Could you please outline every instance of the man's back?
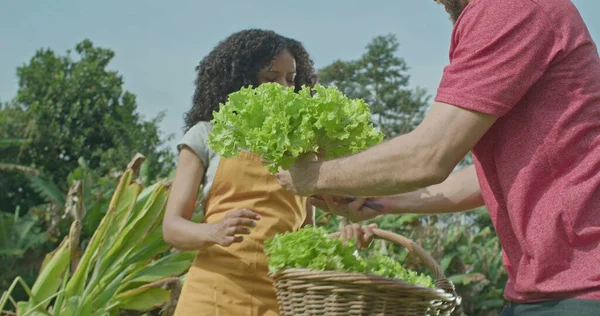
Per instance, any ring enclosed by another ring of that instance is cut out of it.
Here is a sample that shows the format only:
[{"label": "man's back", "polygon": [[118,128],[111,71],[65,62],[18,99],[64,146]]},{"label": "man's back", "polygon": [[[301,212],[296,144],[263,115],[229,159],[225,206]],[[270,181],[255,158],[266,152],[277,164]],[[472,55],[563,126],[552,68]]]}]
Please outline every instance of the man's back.
[{"label": "man's back", "polygon": [[534,301],[557,298],[574,297],[600,299],[600,139],[600,57],[583,21],[573,4],[567,0],[531,0],[515,1],[493,0],[473,0],[456,23],[450,55],[452,63],[446,69],[436,100],[500,117],[473,150],[483,195],[503,246],[504,261],[510,277],[504,296],[511,301]]}]

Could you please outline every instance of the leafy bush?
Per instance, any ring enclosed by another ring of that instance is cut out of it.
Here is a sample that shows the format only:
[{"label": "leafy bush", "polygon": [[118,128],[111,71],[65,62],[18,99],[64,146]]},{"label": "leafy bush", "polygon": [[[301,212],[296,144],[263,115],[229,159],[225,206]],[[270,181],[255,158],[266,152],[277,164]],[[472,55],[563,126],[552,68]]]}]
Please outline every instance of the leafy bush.
[{"label": "leafy bush", "polygon": [[[81,181],[75,181],[66,199],[66,212],[75,217],[68,234],[57,249],[47,255],[37,278],[31,289],[21,277],[16,278],[0,300],[0,311],[4,310],[6,303],[10,301],[16,307],[18,315],[33,314],[68,315],[116,315],[123,309],[144,311],[151,310],[166,304],[172,300],[171,293],[166,287],[170,283],[180,283],[178,276],[187,271],[195,254],[191,252],[172,252],[162,237],[162,219],[169,191],[169,182],[161,181],[145,188],[134,179],[134,174],[140,167],[143,157],[136,157],[121,177],[106,212],[83,252],[78,252],[85,206]],[[17,285],[21,285],[29,296],[29,300],[17,302],[12,299],[11,292]]]}]

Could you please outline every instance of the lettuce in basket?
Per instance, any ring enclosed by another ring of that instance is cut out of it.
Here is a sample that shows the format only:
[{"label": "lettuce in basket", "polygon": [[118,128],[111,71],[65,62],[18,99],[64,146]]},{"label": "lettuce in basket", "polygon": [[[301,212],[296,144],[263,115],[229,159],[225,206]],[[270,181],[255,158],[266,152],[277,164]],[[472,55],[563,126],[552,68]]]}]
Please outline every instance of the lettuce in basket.
[{"label": "lettuce in basket", "polygon": [[314,86],[314,96],[310,88],[305,87],[296,93],[292,87],[287,88],[275,83],[265,83],[256,88],[248,87],[230,94],[227,102],[220,105],[219,111],[214,113],[214,127],[209,137],[209,146],[225,158],[235,156],[242,150],[246,150],[263,155],[264,160],[270,162],[269,169],[273,174],[281,167],[288,170],[301,154],[323,152],[326,158],[334,158],[358,152],[383,141],[383,134],[375,129],[371,123],[371,114],[369,106],[362,99],[350,99],[334,87]]},{"label": "lettuce in basket", "polygon": [[328,238],[328,232],[323,228],[315,228],[308,226],[296,232],[290,232],[276,235],[265,242],[265,252],[268,256],[269,268],[271,272],[281,271],[287,268],[303,268],[320,271],[333,271],[352,272],[376,275],[402,280],[410,284],[414,284],[430,288],[434,287],[433,281],[430,276],[406,269],[402,265],[388,257],[376,253],[364,258],[355,254],[356,249],[351,243],[344,245],[341,240]]}]

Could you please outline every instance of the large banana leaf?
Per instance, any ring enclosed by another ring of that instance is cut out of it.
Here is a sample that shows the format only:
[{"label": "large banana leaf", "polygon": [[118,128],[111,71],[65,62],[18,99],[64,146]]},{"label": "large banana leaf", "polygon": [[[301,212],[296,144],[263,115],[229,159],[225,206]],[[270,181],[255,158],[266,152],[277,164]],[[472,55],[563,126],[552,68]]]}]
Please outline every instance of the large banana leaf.
[{"label": "large banana leaf", "polygon": [[48,202],[50,202],[56,205],[63,205],[66,203],[65,196],[64,192],[58,188],[58,187],[53,181],[49,180],[47,176],[42,173],[29,173],[27,175],[30,182],[32,188],[42,197]]}]

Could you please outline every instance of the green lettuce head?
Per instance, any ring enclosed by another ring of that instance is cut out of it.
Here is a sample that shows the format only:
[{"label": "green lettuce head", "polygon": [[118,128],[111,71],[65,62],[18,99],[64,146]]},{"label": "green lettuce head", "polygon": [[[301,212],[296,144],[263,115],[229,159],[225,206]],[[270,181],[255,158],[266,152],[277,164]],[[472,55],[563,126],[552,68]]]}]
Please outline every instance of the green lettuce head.
[{"label": "green lettuce head", "polygon": [[224,158],[235,156],[243,149],[262,155],[265,161],[271,162],[268,166],[271,173],[276,173],[279,167],[289,169],[301,154],[324,152],[326,158],[334,158],[358,152],[382,141],[384,135],[372,126],[369,106],[361,99],[350,99],[334,87],[314,86],[314,97],[310,88],[305,87],[296,93],[293,88],[287,88],[275,83],[264,83],[257,88],[247,87],[231,94],[227,102],[221,105],[219,111],[214,113],[214,127],[209,137],[209,145]]}]

